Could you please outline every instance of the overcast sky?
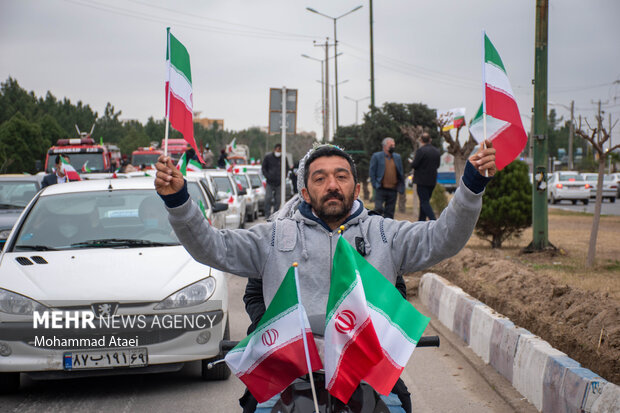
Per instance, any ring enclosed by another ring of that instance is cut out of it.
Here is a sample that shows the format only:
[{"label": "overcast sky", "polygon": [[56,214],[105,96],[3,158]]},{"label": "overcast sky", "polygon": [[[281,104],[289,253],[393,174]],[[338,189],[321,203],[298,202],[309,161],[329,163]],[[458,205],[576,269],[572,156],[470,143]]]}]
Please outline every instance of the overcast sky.
[{"label": "overcast sky", "polygon": [[[195,110],[204,117],[224,119],[226,129],[238,130],[268,124],[268,88],[285,86],[299,91],[298,130],[315,131],[322,138],[320,63],[300,57],[303,53],[324,60],[324,48],[314,46],[313,41],[324,42],[327,36],[333,42],[333,20],[307,11],[306,6],[335,18],[362,4],[362,8],[337,21],[339,83],[339,113],[341,126],[355,123],[356,102],[344,98],[361,99],[370,96],[369,4],[367,0],[312,1],[276,0],[174,0],[0,0],[0,81],[12,76],[27,90],[43,96],[49,89],[57,98],[67,97],[74,103],[80,100],[102,115],[107,101],[123,112],[120,118],[146,121],[148,117],[163,118],[166,26],[187,47],[191,58]],[[529,131],[533,98],[535,0],[440,0],[432,1],[392,0],[374,1],[375,103],[379,106],[385,102],[424,103],[439,110],[465,106],[467,121],[473,116],[481,100],[481,33],[484,28],[502,57],[520,109],[525,128]],[[603,100],[606,126],[609,112],[614,120],[620,118],[620,0],[551,0],[549,10],[549,101],[557,104],[557,112],[566,118],[571,100],[575,101],[576,112],[594,121],[595,101]],[[359,102],[360,119],[369,104],[368,98]],[[615,143],[620,139],[620,123],[614,131]],[[330,59],[330,77],[333,84],[333,59]]]}]

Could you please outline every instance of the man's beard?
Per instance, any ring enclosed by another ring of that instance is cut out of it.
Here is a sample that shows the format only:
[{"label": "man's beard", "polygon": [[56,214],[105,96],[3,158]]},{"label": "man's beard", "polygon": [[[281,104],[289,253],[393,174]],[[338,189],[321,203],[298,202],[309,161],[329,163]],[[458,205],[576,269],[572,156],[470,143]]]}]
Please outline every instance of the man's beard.
[{"label": "man's beard", "polygon": [[[337,191],[329,192],[318,202],[308,191],[308,194],[310,198],[312,209],[318,217],[326,223],[330,223],[337,222],[343,219],[348,215],[352,208],[354,200],[354,191],[348,197]],[[327,202],[332,199],[337,199],[343,202],[333,205],[326,205]]]}]

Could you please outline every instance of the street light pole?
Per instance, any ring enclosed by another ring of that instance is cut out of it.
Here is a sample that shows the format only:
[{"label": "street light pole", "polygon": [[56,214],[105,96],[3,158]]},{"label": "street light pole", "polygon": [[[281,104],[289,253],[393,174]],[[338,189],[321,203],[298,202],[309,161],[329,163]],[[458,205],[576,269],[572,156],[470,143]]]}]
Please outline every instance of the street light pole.
[{"label": "street light pole", "polygon": [[305,58],[313,60],[318,61],[321,63],[321,93],[322,97],[321,101],[322,107],[322,112],[323,134],[323,141],[327,141],[327,137],[325,134],[326,129],[325,128],[325,93],[323,88],[324,78],[324,61],[325,60],[312,57],[305,54],[300,55]]},{"label": "street light pole", "polygon": [[370,94],[371,104],[371,109],[374,109],[375,105],[374,70],[374,61],[373,38],[373,0],[369,0],[369,5],[370,11],[369,15],[370,17],[370,78],[371,90]]},{"label": "street light pole", "polygon": [[333,20],[334,28],[334,53],[335,85],[335,115],[334,124],[336,128],[339,126],[339,114],[338,107],[339,109],[338,88],[338,74],[337,55],[338,57],[337,46],[338,43],[337,38],[337,20],[362,8],[364,6],[360,5],[353,9],[337,17],[333,17],[320,12],[310,7],[306,7],[307,10]]},{"label": "street light pole", "polygon": [[346,100],[347,99],[355,102],[356,105],[355,124],[358,125],[358,103],[363,100],[371,98],[369,96],[359,99],[354,99],[350,97],[346,96],[344,96]]}]

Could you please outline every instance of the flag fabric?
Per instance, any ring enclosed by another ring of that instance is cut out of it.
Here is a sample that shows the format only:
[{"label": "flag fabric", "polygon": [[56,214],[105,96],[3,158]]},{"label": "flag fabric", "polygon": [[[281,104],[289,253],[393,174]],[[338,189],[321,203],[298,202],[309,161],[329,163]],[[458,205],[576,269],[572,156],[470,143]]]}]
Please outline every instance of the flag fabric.
[{"label": "flag fabric", "polygon": [[523,150],[527,143],[527,135],[523,127],[518,107],[504,66],[499,54],[485,33],[484,36],[484,53],[483,71],[484,93],[483,103],[471,123],[470,130],[476,141],[481,142],[485,139],[484,132],[484,114],[486,114],[486,139],[492,142],[496,152],[496,165],[499,171],[513,161]]},{"label": "flag fabric", "polygon": [[465,108],[454,108],[445,113],[440,114],[440,118],[446,119],[447,123],[443,126],[442,131],[447,131],[453,129],[457,129],[460,127],[465,125]]},{"label": "flag fabric", "polygon": [[165,94],[166,112],[166,116],[169,120],[171,125],[182,134],[184,138],[196,152],[196,153],[202,163],[202,160],[194,138],[193,129],[193,92],[189,53],[183,44],[174,37],[170,32],[170,28],[167,29],[166,72]]},{"label": "flag fabric", "polygon": [[364,377],[384,358],[380,343],[374,328],[367,303],[359,271],[350,261],[344,244],[348,244],[344,237],[339,237],[334,257],[326,315],[325,342],[325,350],[324,357],[325,365],[326,387],[328,392],[346,404],[351,395]]},{"label": "flag fabric", "polygon": [[84,173],[90,173],[91,171],[87,164],[88,164],[88,160],[82,165],[81,172]]},{"label": "flag fabric", "polygon": [[202,170],[202,166],[199,162],[194,159],[190,159],[188,163],[186,153],[183,153],[176,166],[178,170],[180,170],[183,176],[186,176],[188,171],[200,172]]},{"label": "flag fabric", "polygon": [[[283,390],[298,377],[308,373],[303,337],[305,335],[308,346],[308,354],[313,372],[323,367],[321,362],[305,311],[298,299],[294,268],[292,266],[287,273],[273,299],[259,323],[255,331],[244,339],[226,355],[225,359],[231,370],[246,386],[259,403],[266,401]],[[302,328],[300,324],[300,316],[304,323]]]},{"label": "flag fabric", "polygon": [[[382,274],[364,259],[344,238],[339,238],[333,260],[332,278],[328,306],[328,317],[325,336],[325,367],[330,393],[346,403],[362,378],[381,394],[389,394],[408,361],[417,343],[430,320],[415,309]],[[332,305],[332,289],[357,295],[357,307],[344,308],[349,297],[339,300],[335,312]],[[346,330],[355,322],[357,327],[366,316],[369,315],[368,327],[373,333],[361,332],[355,336],[344,337],[341,331]],[[363,345],[362,350],[348,354],[358,341]],[[347,287],[347,283],[359,283],[359,286],[351,284]],[[377,341],[372,338],[373,334]]]},{"label": "flag fabric", "polygon": [[66,160],[64,156],[60,156],[62,164],[63,171],[64,171],[66,176],[69,181],[80,181],[81,179],[80,175],[79,174],[75,168]]},{"label": "flag fabric", "polygon": [[236,149],[236,136],[231,142],[231,143],[227,145],[226,150],[229,153],[233,152],[234,149]]}]

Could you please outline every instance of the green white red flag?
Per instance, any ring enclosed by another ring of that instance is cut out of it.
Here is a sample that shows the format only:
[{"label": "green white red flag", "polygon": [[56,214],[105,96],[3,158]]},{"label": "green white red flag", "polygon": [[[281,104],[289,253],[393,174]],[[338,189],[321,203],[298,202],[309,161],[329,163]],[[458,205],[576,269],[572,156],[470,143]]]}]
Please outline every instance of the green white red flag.
[{"label": "green white red flag", "polygon": [[231,142],[231,143],[226,146],[226,152],[231,153],[236,149],[236,136]]},{"label": "green white red flag", "polygon": [[[313,371],[323,368],[314,340],[305,310],[299,300],[295,277],[295,270],[292,266],[287,273],[273,299],[259,323],[255,331],[243,340],[226,355],[225,359],[234,374],[242,380],[260,404],[282,391],[297,378],[308,373],[308,363]],[[307,344],[307,363],[304,337]]]},{"label": "green white red flag", "polygon": [[465,125],[465,108],[455,108],[439,115],[439,118],[446,122],[441,131],[447,131],[453,129],[457,129],[460,127]]},{"label": "green white red flag", "polygon": [[65,174],[67,179],[70,181],[80,181],[81,179],[80,175],[79,174],[75,168],[67,161],[65,157],[61,155],[62,168]]},{"label": "green white red flag", "polygon": [[325,368],[327,388],[331,394],[346,403],[361,380],[364,380],[380,393],[385,395],[389,394],[405,366],[430,319],[417,311],[410,303],[406,301],[389,281],[360,255],[344,238],[340,236],[334,254],[330,292],[328,302],[325,337]]},{"label": "green white red flag", "polygon": [[174,37],[170,32],[170,28],[167,29],[166,72],[165,94],[166,98],[166,116],[169,120],[172,127],[181,133],[185,139],[195,151],[201,162],[203,162],[195,141],[193,131],[193,92],[189,53],[183,44]]},{"label": "green white red flag", "polygon": [[[527,135],[523,127],[518,107],[503,63],[499,54],[487,36],[483,33],[483,72],[484,94],[483,102],[470,125],[470,132],[479,143],[486,139],[492,142],[496,152],[496,167],[500,170],[517,158],[527,144]],[[486,113],[486,137],[484,121]]]},{"label": "green white red flag", "polygon": [[187,171],[199,172],[202,170],[202,166],[199,162],[194,159],[187,160],[187,156],[184,152],[179,161],[176,167],[180,170],[183,176],[187,176]]}]

